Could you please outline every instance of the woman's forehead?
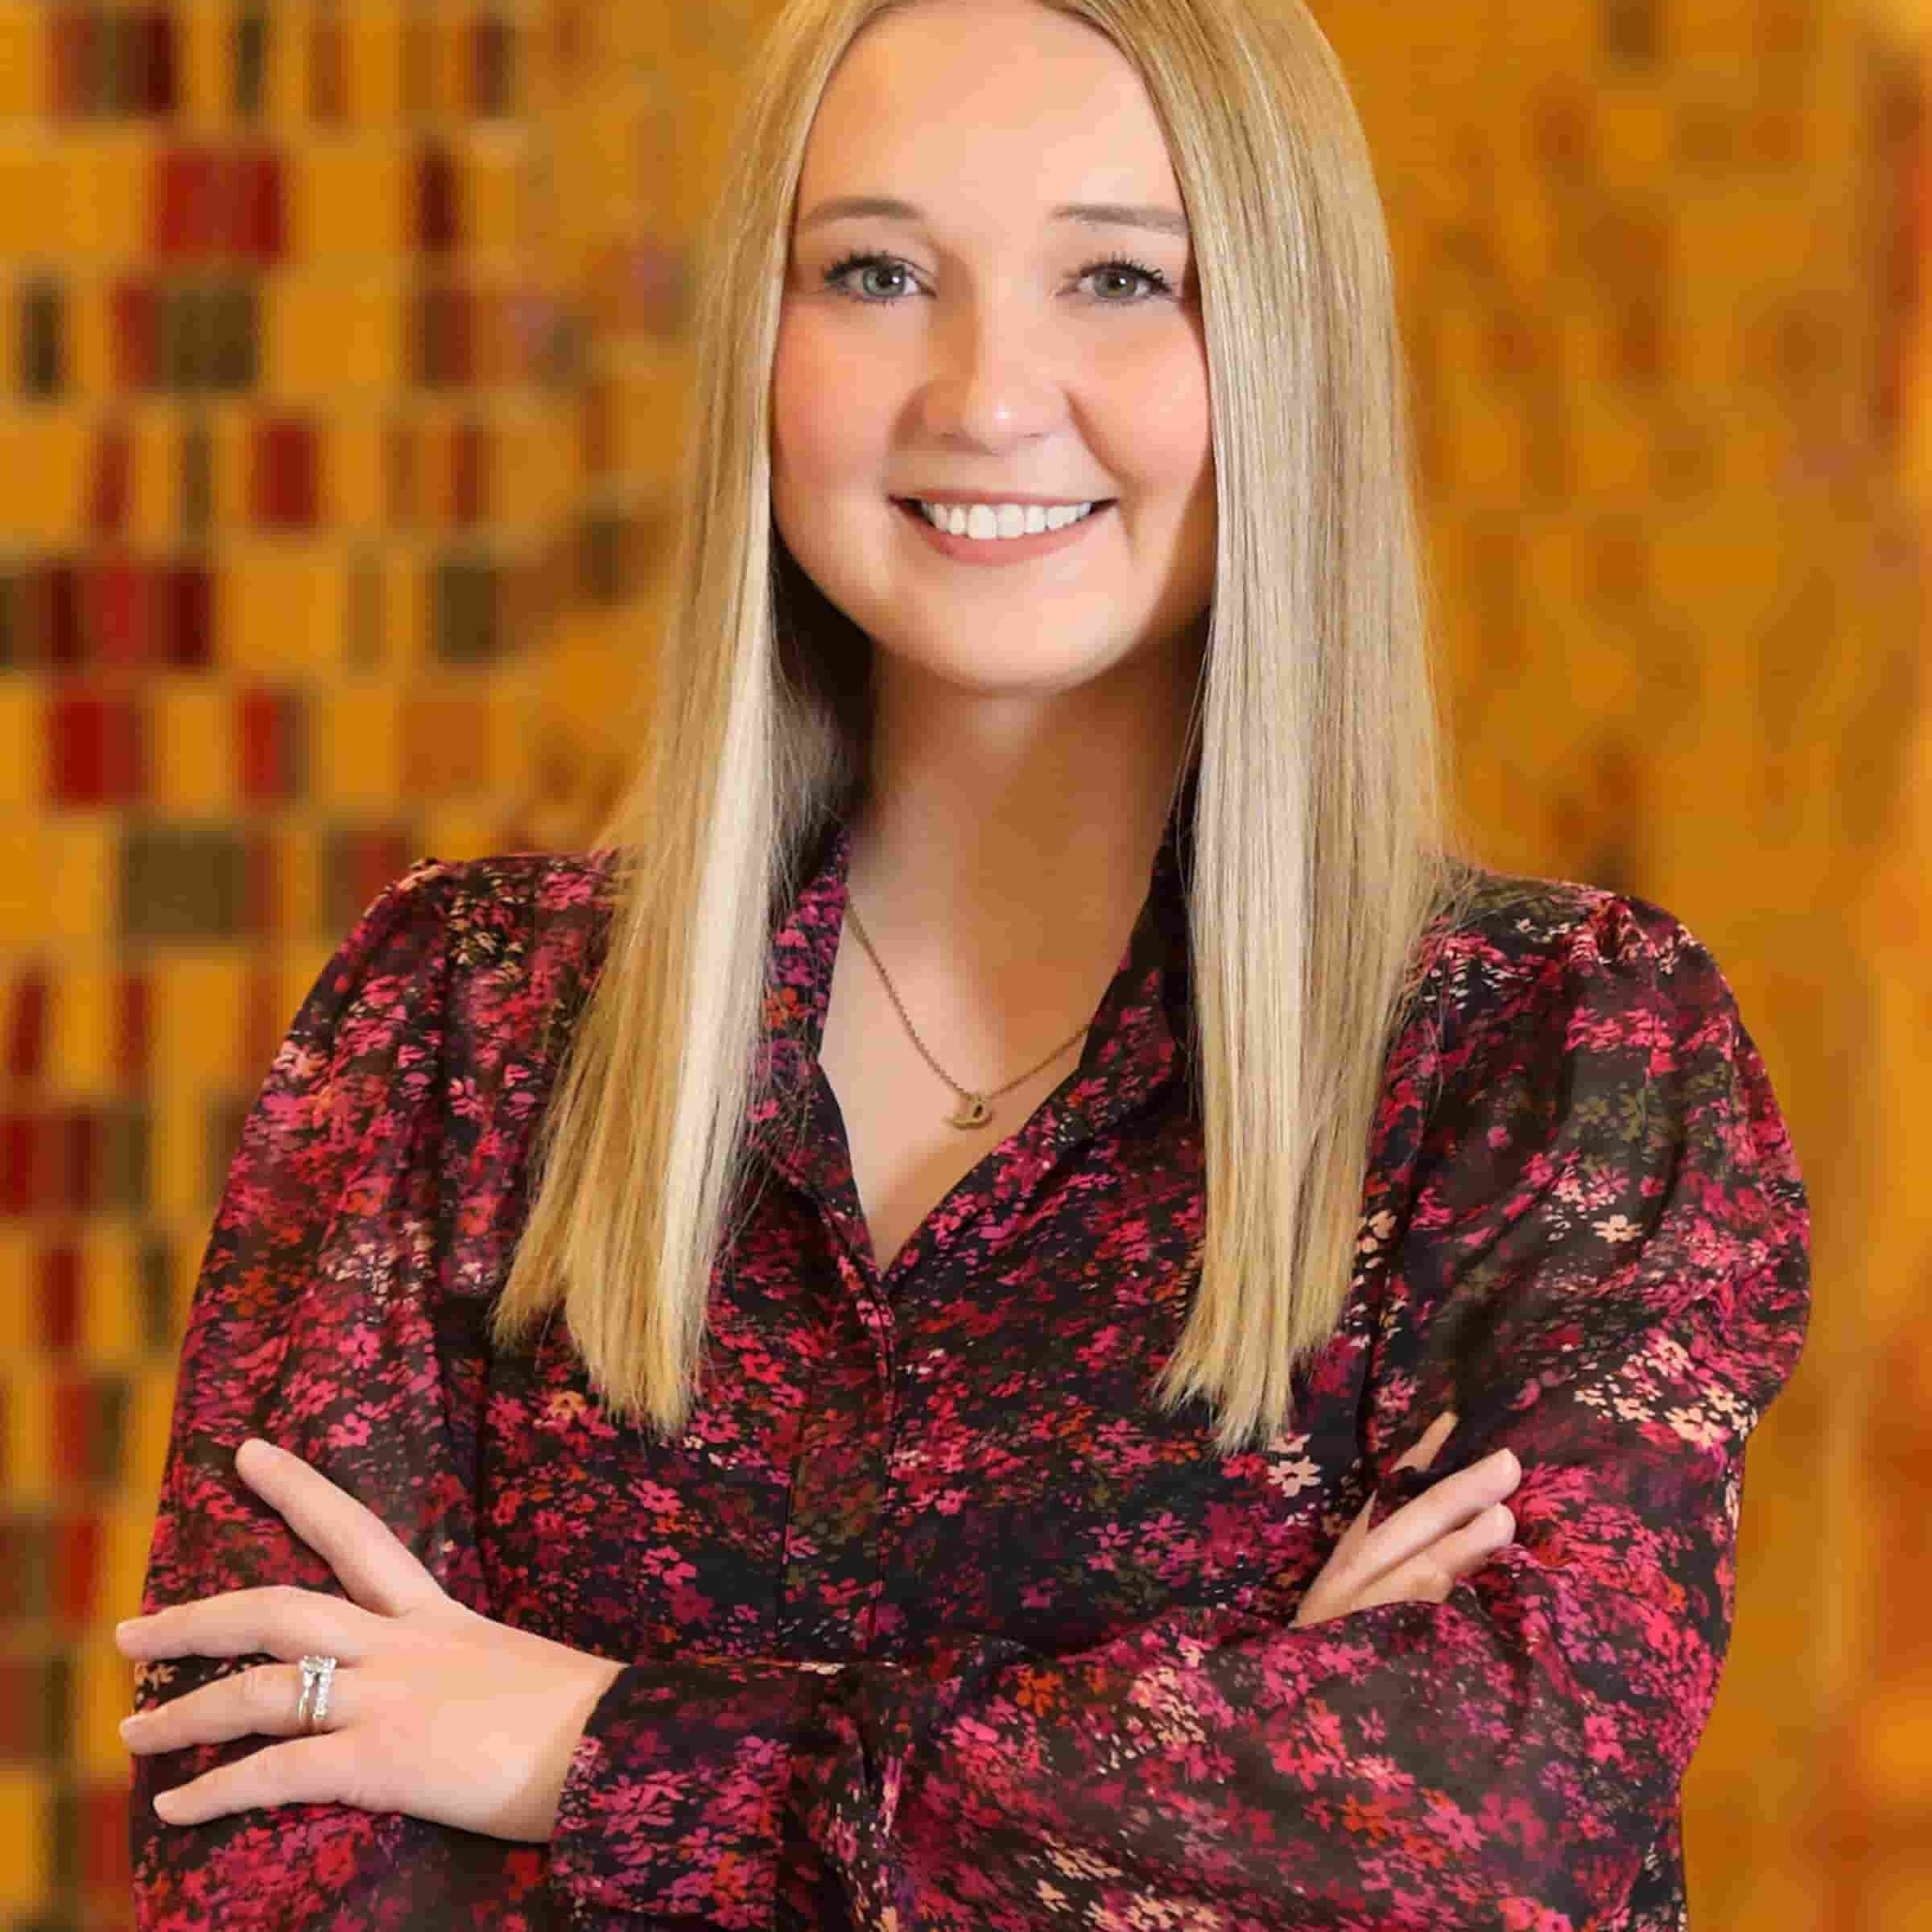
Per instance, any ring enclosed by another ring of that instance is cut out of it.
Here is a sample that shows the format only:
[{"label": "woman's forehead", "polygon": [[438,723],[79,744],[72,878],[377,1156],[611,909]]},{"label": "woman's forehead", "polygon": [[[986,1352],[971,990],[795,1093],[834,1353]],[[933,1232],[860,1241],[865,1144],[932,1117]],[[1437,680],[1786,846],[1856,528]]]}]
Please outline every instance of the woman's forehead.
[{"label": "woman's forehead", "polygon": [[856,215],[939,237],[1009,237],[1014,229],[1098,220],[1100,208],[1136,210],[1131,219],[1169,237],[1187,233],[1182,200],[1160,123],[1133,67],[1104,35],[1027,0],[998,0],[994,10],[1020,21],[1040,44],[1002,39],[989,52],[989,25],[972,8],[941,0],[885,16],[858,36],[828,84],[808,138],[795,208],[798,237]]}]

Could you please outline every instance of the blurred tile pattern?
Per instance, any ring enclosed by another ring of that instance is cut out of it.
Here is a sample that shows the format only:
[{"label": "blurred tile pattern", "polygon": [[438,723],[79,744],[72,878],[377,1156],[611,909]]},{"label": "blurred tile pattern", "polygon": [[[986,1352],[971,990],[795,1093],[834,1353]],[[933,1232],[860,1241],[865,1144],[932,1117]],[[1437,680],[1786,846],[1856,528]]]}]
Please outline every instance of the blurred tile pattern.
[{"label": "blurred tile pattern", "polygon": [[[583,0],[183,0],[150,6],[0,0],[0,1929],[56,1932],[129,1925],[121,1715],[133,1688],[109,1633],[138,1600],[186,1304],[241,1117],[301,996],[361,906],[414,859],[579,843],[630,758],[648,683],[688,372],[686,267],[748,49],[774,0],[628,7]],[[1367,0],[1315,0],[1356,86],[1397,234],[1443,629],[1442,675],[1471,844],[1495,864],[1637,890],[1675,910],[1725,961],[1790,1116],[1814,1194],[1818,1298],[1807,1360],[1752,1446],[1732,1659],[1685,1798],[1694,1923],[1748,1932],[1932,1924],[1932,1649],[1913,1609],[1931,1596],[1932,1232],[1881,1188],[1893,1162],[1931,1153],[1911,1075],[1932,1063],[1932,753],[1915,574],[1932,460],[1919,270],[1928,222],[1921,0],[1439,0],[1401,19]]]}]

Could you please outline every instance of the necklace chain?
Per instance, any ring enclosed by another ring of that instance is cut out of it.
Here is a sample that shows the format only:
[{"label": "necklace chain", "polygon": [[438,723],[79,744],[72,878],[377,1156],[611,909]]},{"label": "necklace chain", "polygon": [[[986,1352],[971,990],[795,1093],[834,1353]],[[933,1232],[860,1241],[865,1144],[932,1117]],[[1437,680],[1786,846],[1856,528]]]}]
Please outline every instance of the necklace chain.
[{"label": "necklace chain", "polygon": [[935,1073],[962,1097],[961,1113],[947,1117],[948,1124],[965,1129],[982,1126],[993,1117],[989,1102],[1022,1084],[1084,1038],[1092,1026],[1091,1020],[1031,1067],[1001,1087],[984,1092],[976,1092],[960,1085],[939,1065],[917,1034],[884,967],[872,945],[848,890],[845,907],[855,933],[877,971],[916,1049]]}]

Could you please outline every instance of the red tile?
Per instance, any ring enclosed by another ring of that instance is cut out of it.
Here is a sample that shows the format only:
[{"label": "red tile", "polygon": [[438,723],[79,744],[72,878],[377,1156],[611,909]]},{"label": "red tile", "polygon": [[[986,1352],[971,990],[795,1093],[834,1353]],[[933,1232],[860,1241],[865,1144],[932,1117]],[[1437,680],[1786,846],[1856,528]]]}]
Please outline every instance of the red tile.
[{"label": "red tile", "polygon": [[39,1212],[74,1211],[84,1194],[85,1170],[89,1150],[85,1143],[85,1117],[75,1110],[55,1108],[0,1117],[0,1212],[21,1215]]},{"label": "red tile", "polygon": [[473,382],[475,374],[473,312],[471,291],[462,284],[449,283],[421,290],[417,318],[419,379],[429,386],[461,386]]},{"label": "red tile", "polygon": [[[44,1747],[39,1712],[43,1666],[38,1658],[0,1657],[0,1759],[23,1761],[35,1758]],[[0,1530],[0,1559],[11,1558],[16,1566],[24,1555],[19,1532]],[[19,1570],[11,1566],[0,1575],[18,1579]],[[7,1601],[6,1585],[0,1581],[0,1604]]]},{"label": "red tile", "polygon": [[446,150],[435,145],[427,146],[419,157],[416,195],[416,237],[418,247],[425,252],[444,254],[454,248],[457,241],[456,192],[453,161]]},{"label": "red tile", "polygon": [[56,1353],[69,1353],[76,1345],[83,1275],[78,1252],[69,1244],[60,1243],[43,1250],[39,1256],[35,1296],[39,1341],[42,1348]]},{"label": "red tile", "polygon": [[126,1086],[138,1086],[147,1080],[151,1046],[151,993],[147,980],[141,972],[130,970],[121,974],[117,991],[114,1059],[117,1079]]},{"label": "red tile", "polygon": [[84,654],[83,631],[79,573],[76,565],[62,561],[46,568],[43,605],[47,617],[47,662],[56,668],[78,668]]},{"label": "red tile", "polygon": [[92,1213],[105,1207],[103,1168],[107,1136],[105,1123],[93,1108],[82,1107],[70,1111],[54,1141],[61,1162],[56,1183],[57,1205],[70,1212]]},{"label": "red tile", "polygon": [[251,445],[250,506],[253,520],[266,527],[310,528],[318,521],[320,468],[319,440],[315,424],[295,418],[270,418],[256,424]]},{"label": "red tile", "polygon": [[152,7],[141,10],[128,24],[128,30],[138,36],[141,49],[142,71],[146,79],[146,97],[140,107],[149,114],[173,114],[178,105],[174,23],[168,8]]},{"label": "red tile", "polygon": [[110,298],[113,378],[117,389],[137,391],[151,389],[157,380],[159,303],[152,284],[137,278],[124,278],[115,283]]},{"label": "red tile", "polygon": [[[86,1482],[93,1475],[95,1407],[93,1389],[84,1378],[72,1373],[56,1377],[52,1382],[49,1406],[51,1473],[55,1484]],[[55,1588],[57,1601],[60,1586],[56,1561]]]},{"label": "red tile", "polygon": [[213,592],[210,571],[204,564],[190,563],[166,565],[161,603],[163,616],[159,628],[159,660],[172,668],[207,669],[213,663]]},{"label": "red tile", "polygon": [[49,710],[50,786],[52,803],[63,806],[85,806],[138,799],[144,789],[140,724],[137,700],[81,691],[56,695]]},{"label": "red tile", "polygon": [[229,188],[229,229],[225,245],[232,254],[260,264],[273,264],[283,256],[285,242],[283,175],[280,156],[272,150],[260,149],[230,158]]},{"label": "red tile", "polygon": [[237,786],[242,803],[252,804],[276,802],[282,798],[284,769],[283,707],[279,694],[263,687],[243,691],[236,696],[233,732]]},{"label": "red tile", "polygon": [[[57,1623],[76,1635],[93,1619],[98,1604],[103,1538],[98,1517],[79,1514],[56,1523],[53,1542],[52,1613]],[[91,1386],[84,1390],[90,1439],[99,1397]],[[89,1469],[89,1475],[105,1476],[111,1472]],[[90,1441],[87,1455],[90,1463],[95,1459]]]},{"label": "red tile", "polygon": [[70,4],[48,10],[49,97],[56,115],[73,116],[93,112],[91,94],[101,25],[93,9]]},{"label": "red tile", "polygon": [[122,534],[126,526],[130,489],[131,436],[125,423],[109,423],[102,427],[93,441],[89,481],[88,520],[90,530],[97,537]]},{"label": "red tile", "polygon": [[126,557],[112,557],[99,562],[89,572],[84,584],[85,609],[96,662],[105,665],[144,667],[154,662],[157,629],[154,570],[147,562]]},{"label": "red tile", "polygon": [[[114,1932],[115,1928],[131,1928],[130,1840],[127,1789],[123,1785],[85,1787],[78,1794],[76,1808],[80,1867],[96,1895],[85,1909],[85,1922],[98,1932]],[[135,1614],[139,1606],[105,1606],[108,1613]],[[127,1709],[133,1708],[130,1686]],[[102,1916],[111,1909],[116,1916]]]},{"label": "red tile", "polygon": [[213,254],[217,242],[217,218],[224,172],[218,156],[206,148],[186,146],[159,151],[155,155],[151,189],[151,229],[153,250],[167,260],[196,260]]},{"label": "red tile", "polygon": [[274,150],[257,147],[229,153],[204,146],[183,145],[156,155],[152,186],[151,225],[155,252],[171,260],[199,260],[222,255],[269,263],[280,258],[285,240],[283,173],[279,156]]},{"label": "red tile", "polygon": [[49,988],[46,974],[38,968],[29,967],[16,980],[7,1030],[6,1070],[10,1079],[24,1082],[36,1081],[42,1077],[45,1050]]},{"label": "red tile", "polygon": [[399,833],[371,830],[353,833],[341,848],[341,860],[349,875],[348,894],[357,906],[366,906],[404,871],[411,861],[404,839]]},{"label": "red tile", "polygon": [[0,1212],[14,1217],[29,1212],[33,1179],[31,1163],[34,1138],[35,1116],[27,1113],[0,1113]]}]

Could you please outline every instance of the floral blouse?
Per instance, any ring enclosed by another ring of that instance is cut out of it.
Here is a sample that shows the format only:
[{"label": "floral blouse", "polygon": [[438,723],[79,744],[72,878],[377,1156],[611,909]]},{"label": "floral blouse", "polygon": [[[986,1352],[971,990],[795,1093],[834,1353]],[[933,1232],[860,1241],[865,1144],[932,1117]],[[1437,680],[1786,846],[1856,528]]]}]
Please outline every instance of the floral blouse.
[{"label": "floral blouse", "polygon": [[[873,1257],[836,1099],[816,1059],[844,902],[848,831],[834,818],[774,927],[754,1212],[711,1284],[709,1366],[689,1426],[674,1443],[613,1422],[554,1321],[528,1353],[493,1352],[484,1325],[526,1214],[530,1136],[605,941],[612,894],[609,853],[419,862],[365,910],[303,1001],[245,1124],[191,1305],[142,1610],[275,1581],[341,1596],[333,1573],[235,1473],[238,1444],[259,1433],[301,1456],[384,1518],[456,1599],[489,1617],[623,1663],[577,1743],[548,1844],[511,1843],[398,1814],[299,1804],[170,1827],[151,1812],[154,1794],[277,1740],[242,1738],[134,1759],[130,1829],[138,1924],[147,1930],[865,1928],[865,1932],[1664,1931],[1686,1924],[1678,1787],[1713,1703],[1730,1630],[1745,1439],[1799,1360],[1809,1314],[1807,1196],[1762,1063],[1714,959],[1671,914],[1631,894],[1483,870],[1475,914],[1428,931],[1423,1001],[1387,1058],[1346,1312],[1299,1382],[1294,1421],[1262,1448],[1221,1456],[1205,1406],[1165,1415],[1148,1392],[1184,1322],[1203,1212],[1203,1146],[1191,1091],[1179,810],[1077,1070],[948,1193],[881,1274]],[[1515,1536],[1438,1603],[1392,1602],[1297,1629],[1294,1610],[1343,1530],[1373,1494],[1376,1515],[1506,1444],[1521,1463]],[[258,1660],[188,1657],[141,1669],[143,1707]],[[1447,1406],[1462,1419],[1427,1472],[1390,1468]]]}]

